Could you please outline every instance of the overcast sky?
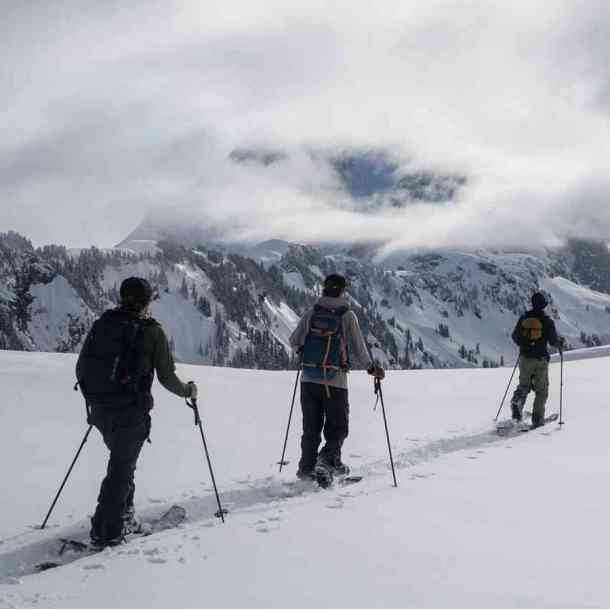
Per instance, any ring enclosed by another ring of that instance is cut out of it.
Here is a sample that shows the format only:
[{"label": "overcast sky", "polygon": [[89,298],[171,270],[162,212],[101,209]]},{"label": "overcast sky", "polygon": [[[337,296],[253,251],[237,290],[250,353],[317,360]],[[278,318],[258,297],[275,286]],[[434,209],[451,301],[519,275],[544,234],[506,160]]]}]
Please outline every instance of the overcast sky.
[{"label": "overcast sky", "polygon": [[[53,242],[74,246],[112,246],[126,236],[150,210],[162,209],[171,217],[217,225],[244,239],[285,238],[300,241],[323,239],[383,239],[393,247],[461,245],[554,244],[569,234],[610,238],[610,2],[599,0],[416,2],[218,1],[3,1],[0,25],[0,231],[16,229],[38,244]],[[454,204],[381,211],[373,217],[357,211],[330,168],[306,153],[311,150],[347,150],[386,149],[405,166],[468,176],[468,184]],[[267,168],[230,162],[227,155],[237,147],[262,147],[289,152],[288,160]]]}]

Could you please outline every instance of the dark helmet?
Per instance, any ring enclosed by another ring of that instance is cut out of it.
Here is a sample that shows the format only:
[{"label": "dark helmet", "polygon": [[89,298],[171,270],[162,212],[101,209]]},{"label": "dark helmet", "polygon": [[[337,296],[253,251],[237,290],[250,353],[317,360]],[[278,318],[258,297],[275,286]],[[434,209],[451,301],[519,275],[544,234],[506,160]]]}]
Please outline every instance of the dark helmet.
[{"label": "dark helmet", "polygon": [[537,292],[532,295],[531,300],[532,305],[533,309],[538,310],[542,310],[549,304],[544,294],[540,292]]},{"label": "dark helmet", "polygon": [[127,306],[144,307],[149,304],[153,296],[153,290],[149,282],[143,278],[135,277],[126,278],[121,284],[120,291],[121,304]]},{"label": "dark helmet", "polygon": [[325,279],[323,285],[323,291],[324,295],[329,296],[338,296],[347,286],[347,281],[345,277],[341,275],[337,274],[329,274]]}]

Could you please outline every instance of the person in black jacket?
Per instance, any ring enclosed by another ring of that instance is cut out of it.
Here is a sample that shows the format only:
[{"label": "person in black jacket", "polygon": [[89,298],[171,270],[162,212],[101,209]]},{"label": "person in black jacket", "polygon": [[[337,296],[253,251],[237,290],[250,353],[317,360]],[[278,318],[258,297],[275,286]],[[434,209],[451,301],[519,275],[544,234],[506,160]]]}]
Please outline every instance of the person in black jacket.
[{"label": "person in black jacket", "polygon": [[532,417],[532,427],[538,427],[544,425],[545,410],[549,384],[548,372],[550,357],[548,350],[548,344],[562,350],[565,342],[557,333],[553,320],[545,314],[544,310],[548,303],[546,298],[541,292],[535,292],[532,297],[532,309],[521,316],[516,325],[512,335],[513,342],[520,347],[520,358],[519,363],[520,373],[519,384],[513,395],[511,403],[513,420],[521,421],[523,408],[528,395],[532,389],[535,393],[535,398]]},{"label": "person in black jacket", "polygon": [[141,449],[149,434],[151,422],[149,413],[153,405],[151,387],[155,371],[161,384],[176,396],[197,398],[197,386],[192,382],[184,383],[176,375],[174,362],[166,335],[159,323],[149,316],[149,307],[153,294],[151,285],[143,278],[132,277],[123,281],[120,288],[120,307],[105,312],[88,333],[77,362],[76,375],[90,410],[89,422],[99,430],[110,453],[106,475],[101,485],[96,509],[91,521],[90,539],[95,546],[109,546],[122,543],[125,535],[139,529],[134,508],[134,474]]}]

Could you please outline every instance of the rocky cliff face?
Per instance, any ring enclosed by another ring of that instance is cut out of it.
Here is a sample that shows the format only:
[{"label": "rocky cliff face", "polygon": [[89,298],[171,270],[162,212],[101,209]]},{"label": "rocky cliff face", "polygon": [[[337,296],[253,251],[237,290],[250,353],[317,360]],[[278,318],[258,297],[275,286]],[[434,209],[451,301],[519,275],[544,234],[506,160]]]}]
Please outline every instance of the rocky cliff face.
[{"label": "rocky cliff face", "polygon": [[97,315],[116,304],[121,280],[131,275],[145,276],[158,288],[159,298],[152,304],[153,313],[167,330],[177,361],[273,370],[295,365],[287,341],[301,314],[316,300],[324,274],[342,272],[350,279],[349,297],[374,356],[393,368],[495,366],[514,360],[516,350],[509,338],[518,315],[528,307],[529,297],[534,290],[546,290],[551,300],[549,311],[572,347],[610,343],[610,265],[607,247],[587,242],[574,242],[561,251],[532,253],[479,251],[467,252],[448,251],[406,254],[375,263],[371,248],[318,248],[274,241],[252,247],[243,246],[179,245],[170,241],[126,241],[119,248],[103,251],[94,248],[75,252],[56,245],[35,249],[27,239],[14,233],[0,234],[0,347],[4,349],[59,351],[78,351],[87,331]]}]

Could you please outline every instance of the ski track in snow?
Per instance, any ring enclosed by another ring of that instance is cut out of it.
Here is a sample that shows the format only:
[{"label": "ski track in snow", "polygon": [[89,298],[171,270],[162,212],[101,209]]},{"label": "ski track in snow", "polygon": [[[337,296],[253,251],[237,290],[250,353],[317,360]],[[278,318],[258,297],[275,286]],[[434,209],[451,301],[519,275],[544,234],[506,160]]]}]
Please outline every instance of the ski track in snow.
[{"label": "ski track in snow", "polygon": [[[142,549],[150,542],[158,542],[173,529],[187,529],[194,526],[215,527],[220,523],[219,519],[212,516],[217,510],[216,497],[212,494],[177,502],[187,510],[187,521],[177,527],[130,540],[127,545],[98,551],[74,553],[67,551],[60,557],[58,552],[62,544],[60,538],[88,540],[89,521],[83,521],[59,531],[52,527],[44,531],[38,530],[25,532],[3,540],[1,544],[13,549],[0,554],[0,584],[14,584],[19,582],[19,578],[40,572],[39,565],[49,561],[67,565],[81,559],[85,562],[94,555],[101,558],[117,554],[138,554],[142,552],[152,562],[165,562],[156,547],[151,550]],[[392,476],[388,458],[361,465],[354,474],[365,475],[366,488],[358,490],[359,483],[350,485],[348,492],[344,487],[336,485],[329,490],[323,490],[311,482],[282,480],[276,475],[242,483],[242,487],[220,491],[222,505],[232,513],[259,512],[268,509],[270,505],[305,497],[315,493],[330,494],[327,509],[342,509],[344,497],[353,497],[392,485]],[[394,459],[399,486],[401,482],[400,472],[456,452],[473,450],[477,455],[467,455],[466,459],[476,459],[485,452],[483,447],[506,446],[507,441],[523,435],[519,431],[498,435],[493,425],[490,429],[437,439],[420,446],[402,450],[395,454]],[[254,525],[257,532],[267,533],[279,527],[280,516],[276,515],[257,521]],[[141,518],[145,521],[151,520],[167,511],[173,503],[167,503],[140,511]],[[550,423],[546,428],[528,433],[547,436],[558,427]],[[103,563],[83,563],[83,570],[104,569]],[[433,474],[411,473],[409,481],[426,478]],[[408,438],[406,442],[419,443],[420,439]]]}]

